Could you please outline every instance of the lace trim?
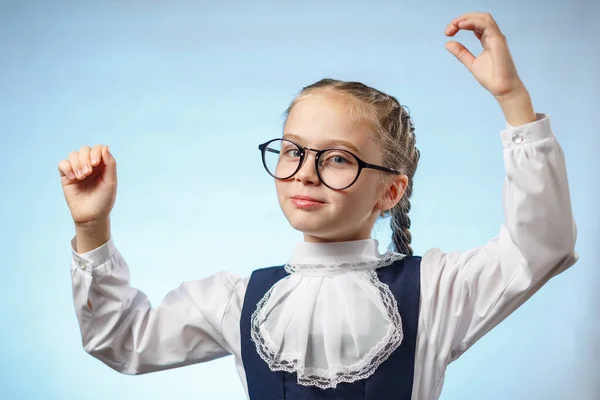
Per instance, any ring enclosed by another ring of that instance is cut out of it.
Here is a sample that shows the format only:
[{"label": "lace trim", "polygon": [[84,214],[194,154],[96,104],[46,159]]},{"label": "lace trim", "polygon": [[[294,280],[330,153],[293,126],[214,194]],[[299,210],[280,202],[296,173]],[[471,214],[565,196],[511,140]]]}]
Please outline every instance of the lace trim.
[{"label": "lace trim", "polygon": [[365,271],[369,276],[371,282],[379,291],[386,310],[386,315],[391,325],[383,339],[378,342],[361,360],[353,365],[327,369],[306,367],[299,365],[298,355],[282,353],[277,358],[275,346],[268,333],[262,326],[259,316],[261,310],[273,291],[274,285],[261,299],[251,317],[251,339],[256,345],[258,354],[268,365],[272,371],[285,371],[290,373],[297,372],[297,383],[304,386],[315,386],[322,389],[335,388],[338,383],[346,382],[350,383],[367,378],[373,374],[379,366],[383,362],[399,347],[403,339],[402,321],[398,309],[397,302],[388,285],[380,281],[375,270]]},{"label": "lace trim", "polygon": [[331,275],[338,273],[344,273],[359,270],[372,270],[387,266],[396,261],[403,259],[406,255],[399,253],[388,252],[383,255],[381,259],[374,261],[347,262],[343,263],[327,264],[322,263],[314,264],[285,264],[284,269],[290,274],[295,273],[299,273],[307,275],[323,275],[323,273]]}]

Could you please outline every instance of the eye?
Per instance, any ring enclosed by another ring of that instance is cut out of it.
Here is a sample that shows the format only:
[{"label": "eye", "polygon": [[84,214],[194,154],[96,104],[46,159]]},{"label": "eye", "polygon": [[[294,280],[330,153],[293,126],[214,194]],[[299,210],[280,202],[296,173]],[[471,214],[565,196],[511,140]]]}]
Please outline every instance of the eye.
[{"label": "eye", "polygon": [[341,167],[350,165],[354,163],[350,156],[343,152],[337,151],[332,151],[324,154],[322,161],[322,165],[326,165],[325,164],[337,167]]},{"label": "eye", "polygon": [[301,152],[297,149],[290,149],[286,151],[283,153],[287,156],[294,157],[292,158],[297,158],[301,157]]},{"label": "eye", "polygon": [[339,155],[336,155],[331,158],[333,162],[333,163],[338,164],[343,164],[348,162],[348,160],[343,157]]}]

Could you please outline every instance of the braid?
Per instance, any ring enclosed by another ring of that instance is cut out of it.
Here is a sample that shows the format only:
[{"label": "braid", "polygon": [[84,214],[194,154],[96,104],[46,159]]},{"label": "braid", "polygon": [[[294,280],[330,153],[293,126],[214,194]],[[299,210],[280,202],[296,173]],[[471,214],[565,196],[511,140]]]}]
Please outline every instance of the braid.
[{"label": "braid", "polygon": [[397,140],[400,143],[403,150],[404,159],[402,165],[404,166],[403,171],[408,177],[408,183],[404,193],[399,203],[390,210],[391,218],[392,239],[391,248],[397,252],[408,255],[413,255],[413,250],[411,246],[412,236],[410,232],[411,221],[408,214],[411,208],[410,196],[412,196],[413,184],[413,178],[416,171],[421,152],[416,147],[416,138],[414,133],[415,129],[407,107],[398,105],[397,109],[400,115],[396,121],[400,121]]},{"label": "braid", "polygon": [[411,222],[408,212],[410,211],[410,200],[403,198],[400,202],[401,206],[393,208],[391,214],[392,217],[391,222],[392,232],[393,230],[392,239],[393,247],[397,252],[409,255],[413,255],[413,251],[411,245],[411,241],[412,237],[409,229]]}]

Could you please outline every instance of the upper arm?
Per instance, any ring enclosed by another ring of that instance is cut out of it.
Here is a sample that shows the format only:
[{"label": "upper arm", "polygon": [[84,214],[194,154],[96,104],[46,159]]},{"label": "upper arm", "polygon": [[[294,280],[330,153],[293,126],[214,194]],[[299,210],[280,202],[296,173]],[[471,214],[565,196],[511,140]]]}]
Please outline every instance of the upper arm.
[{"label": "upper arm", "polygon": [[422,283],[423,319],[430,333],[432,342],[441,359],[448,363],[456,359],[484,335],[513,312],[536,292],[551,278],[575,263],[577,254],[565,252],[555,257],[548,257],[549,264],[543,269],[532,270],[525,256],[505,240],[501,240],[502,236],[507,234],[505,229],[499,236],[483,246],[466,252],[444,253],[438,249],[432,249],[424,255],[422,263]]}]

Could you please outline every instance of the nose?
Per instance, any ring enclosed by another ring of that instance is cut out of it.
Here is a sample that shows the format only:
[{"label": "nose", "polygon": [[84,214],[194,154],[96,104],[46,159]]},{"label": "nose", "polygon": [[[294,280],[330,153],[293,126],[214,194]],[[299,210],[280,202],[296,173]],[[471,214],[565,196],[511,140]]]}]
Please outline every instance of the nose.
[{"label": "nose", "polygon": [[306,149],[306,154],[304,158],[303,162],[299,170],[295,175],[295,179],[303,184],[308,185],[318,185],[320,182],[315,166],[315,160],[316,154],[308,149]]}]

